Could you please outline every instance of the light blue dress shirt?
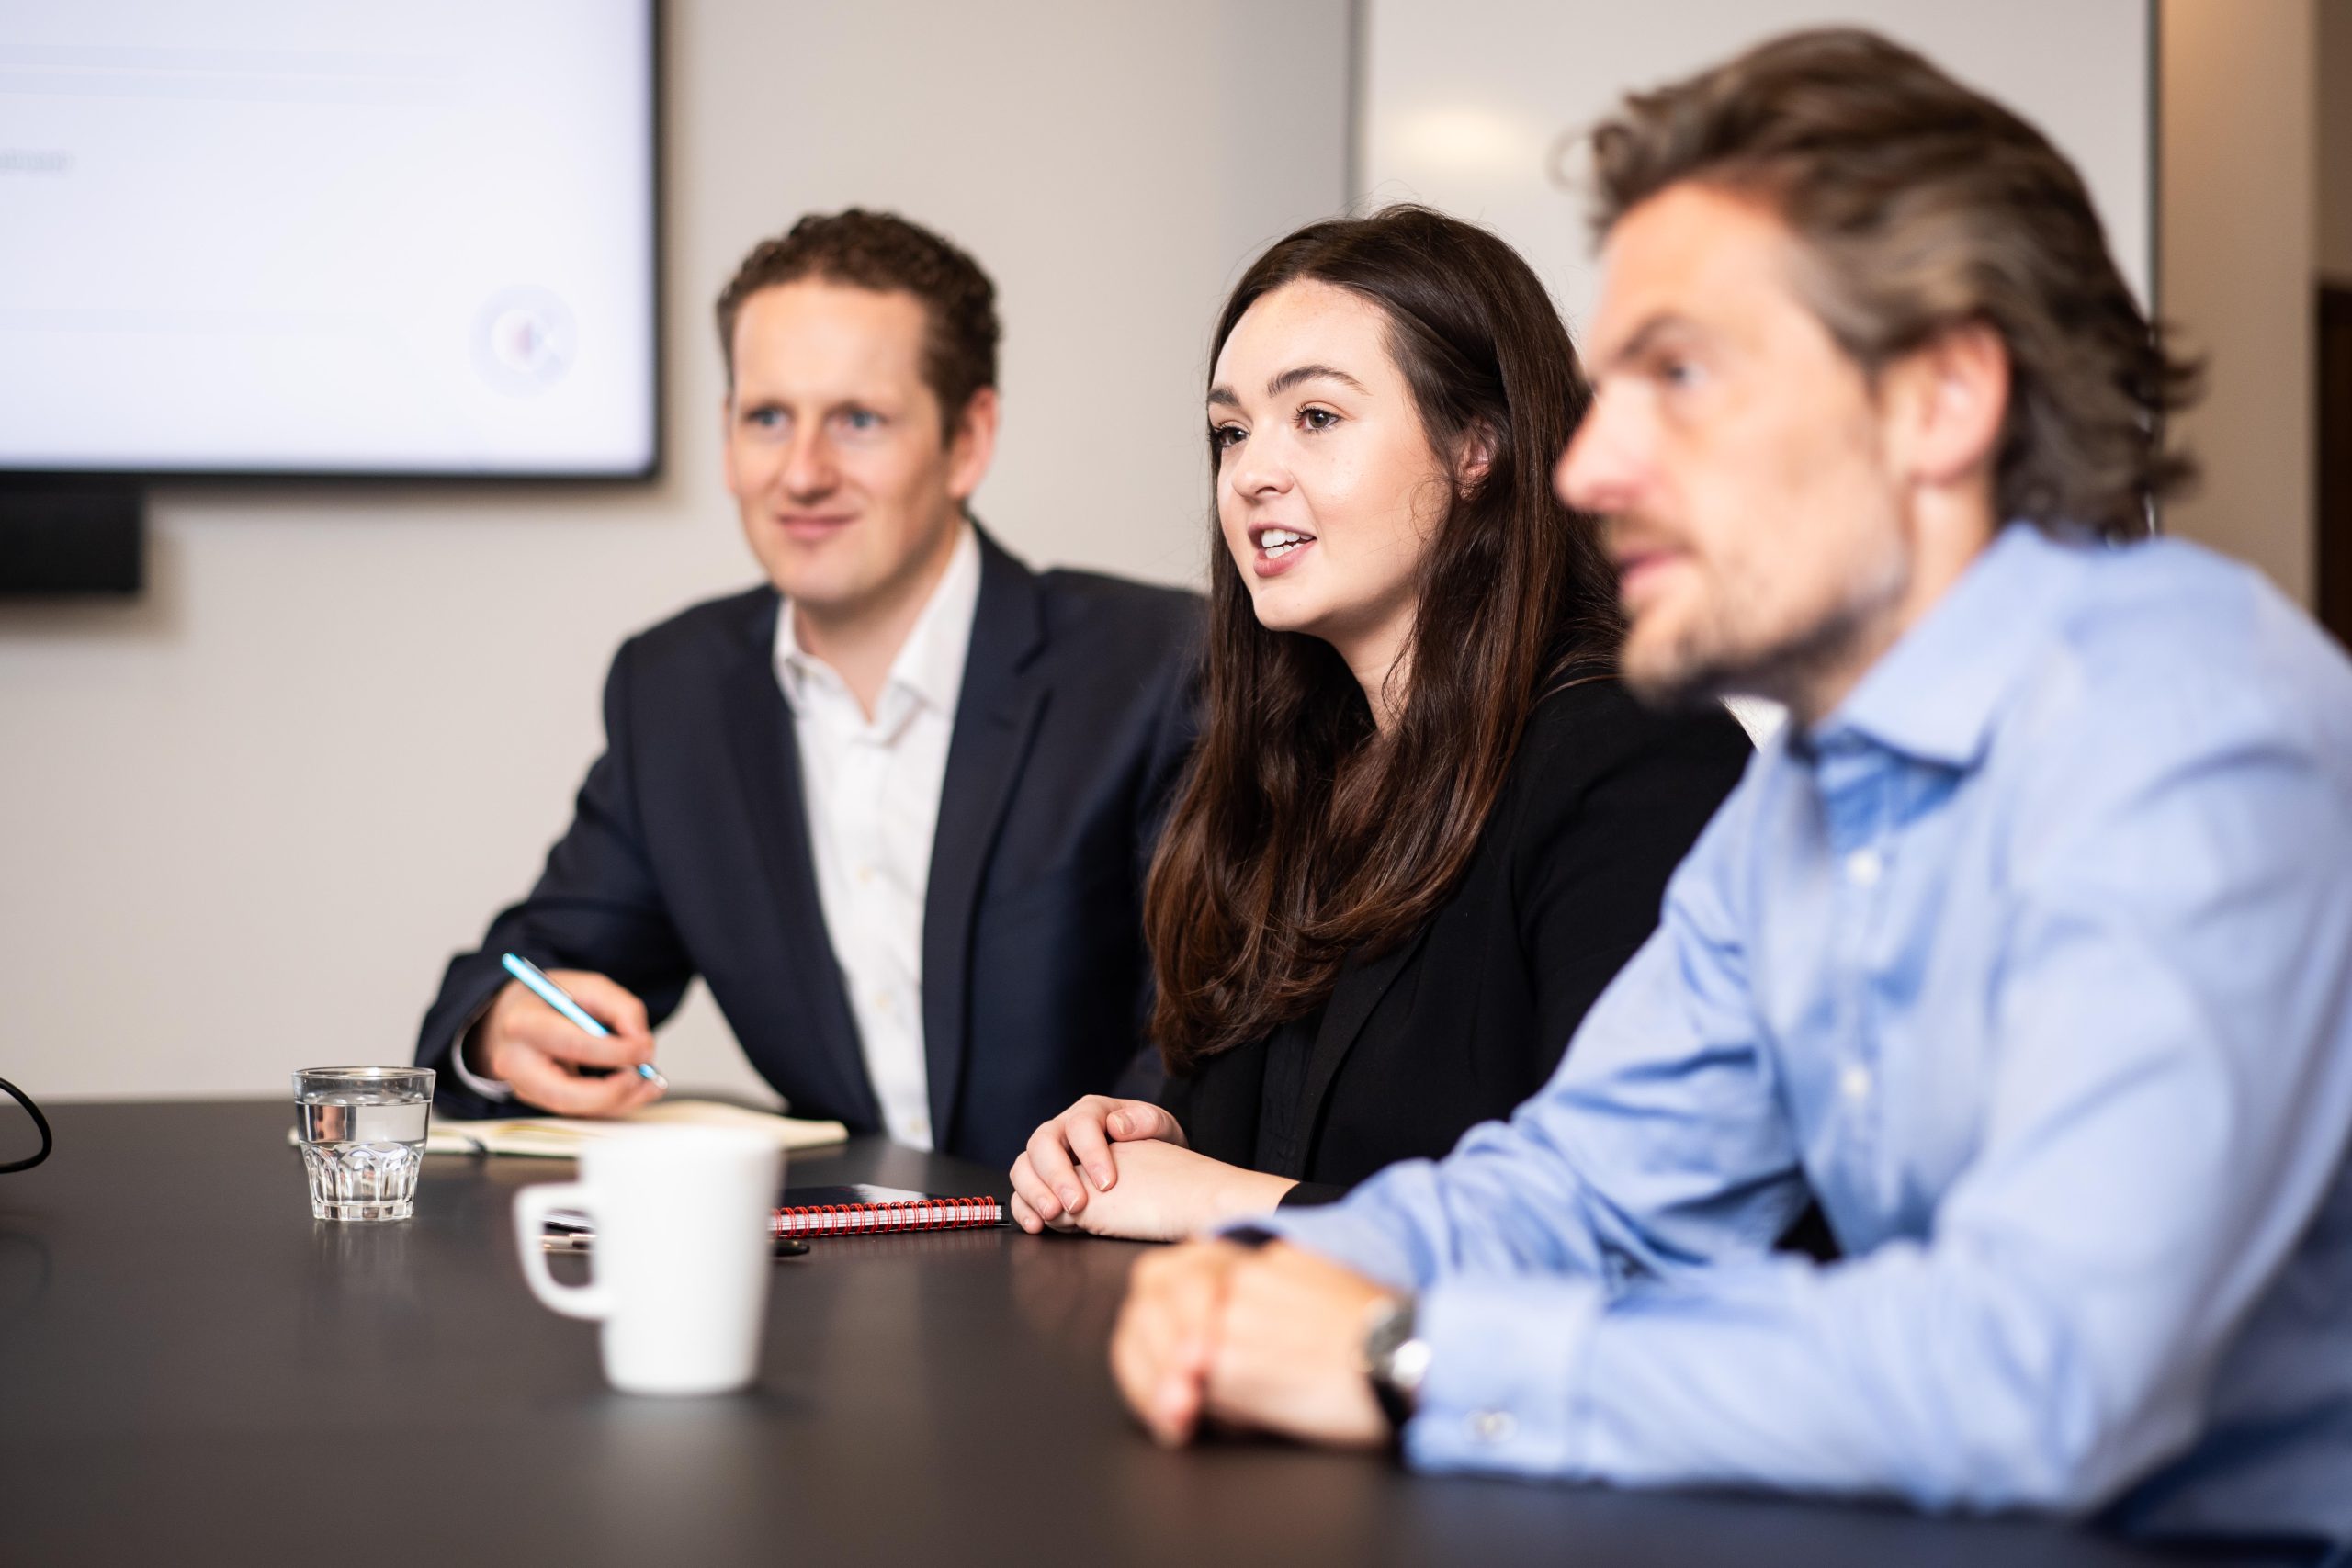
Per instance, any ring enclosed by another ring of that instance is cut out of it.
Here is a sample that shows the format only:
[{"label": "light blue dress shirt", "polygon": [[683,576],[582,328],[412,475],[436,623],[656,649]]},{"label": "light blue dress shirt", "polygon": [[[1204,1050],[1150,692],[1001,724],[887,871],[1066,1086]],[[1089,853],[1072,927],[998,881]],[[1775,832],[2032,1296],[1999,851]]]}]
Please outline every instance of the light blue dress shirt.
[{"label": "light blue dress shirt", "polygon": [[[2058,543],[2013,525],[1824,723],[1765,748],[1670,883],[1660,928],[1589,1013],[1553,1081],[1510,1121],[1474,1128],[1446,1160],[1394,1166],[1335,1207],[1283,1213],[1260,1225],[1420,1295],[1419,1325],[1434,1356],[1405,1449],[1418,1467],[1529,1472],[1634,1485],[1720,1484],[1900,1496],[1926,1507],[2097,1509],[2138,1530],[2352,1532],[2352,665],[2252,572],[2177,541],[2117,547]],[[1815,1196],[1847,1257],[1827,1268],[1770,1248]]]}]

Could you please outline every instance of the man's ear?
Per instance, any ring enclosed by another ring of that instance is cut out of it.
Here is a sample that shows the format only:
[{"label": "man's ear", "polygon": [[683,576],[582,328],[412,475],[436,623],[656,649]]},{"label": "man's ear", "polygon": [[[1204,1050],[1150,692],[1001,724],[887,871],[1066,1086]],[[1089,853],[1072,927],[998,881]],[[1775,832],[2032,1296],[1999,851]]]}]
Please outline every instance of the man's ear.
[{"label": "man's ear", "polygon": [[967,502],[984,479],[991,463],[1001,419],[1001,402],[996,388],[984,387],[973,393],[957,420],[949,443],[948,491],[958,503]]},{"label": "man's ear", "polygon": [[1883,405],[1893,417],[1892,451],[1909,479],[1931,487],[1947,488],[1989,475],[1996,462],[2011,390],[2009,356],[1998,333],[1987,322],[1971,321],[1945,330],[1891,367],[1883,383]]}]

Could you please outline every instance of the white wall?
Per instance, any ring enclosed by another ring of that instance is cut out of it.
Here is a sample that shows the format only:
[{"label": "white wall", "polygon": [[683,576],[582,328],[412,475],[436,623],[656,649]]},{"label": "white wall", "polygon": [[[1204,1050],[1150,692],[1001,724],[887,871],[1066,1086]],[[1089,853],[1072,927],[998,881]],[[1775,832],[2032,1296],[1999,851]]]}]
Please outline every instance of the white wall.
[{"label": "white wall", "polygon": [[1615,0],[1368,0],[1358,184],[1375,199],[1419,199],[1491,226],[1528,255],[1577,329],[1596,300],[1600,277],[1587,227],[1583,184],[1589,154],[1563,143],[1616,110],[1625,92],[1682,78],[1781,32],[1826,26],[1866,26],[1926,54],[1955,76],[2000,99],[2037,124],[2082,170],[2127,280],[2145,298],[2151,252],[2148,6],[2141,0],[1679,0],[1630,7]]},{"label": "white wall", "polygon": [[[651,488],[224,487],[164,490],[152,498],[151,588],[129,607],[0,604],[0,1073],[47,1097],[279,1093],[296,1065],[405,1059],[444,960],[528,882],[599,739],[596,700],[605,662],[620,637],[690,601],[755,580],[716,469],[719,369],[707,304],[746,248],[806,209],[855,203],[896,207],[967,243],[998,278],[1006,329],[1004,446],[978,508],[1028,558],[1189,581],[1203,560],[1206,496],[1198,400],[1212,311],[1256,247],[1343,199],[1347,0],[1218,1],[1178,6],[1080,0],[820,6],[684,0],[667,8],[667,474]],[[682,1083],[752,1084],[714,1011],[699,995],[665,1040],[665,1058]]]},{"label": "white wall", "polygon": [[2313,0],[2163,0],[2161,291],[2163,315],[2182,330],[2186,347],[2209,356],[2206,396],[2177,424],[2177,437],[2201,459],[2205,475],[2197,491],[2165,508],[2165,529],[2253,562],[2290,596],[2311,604],[2315,567],[2314,276],[2316,265],[2318,28]]}]

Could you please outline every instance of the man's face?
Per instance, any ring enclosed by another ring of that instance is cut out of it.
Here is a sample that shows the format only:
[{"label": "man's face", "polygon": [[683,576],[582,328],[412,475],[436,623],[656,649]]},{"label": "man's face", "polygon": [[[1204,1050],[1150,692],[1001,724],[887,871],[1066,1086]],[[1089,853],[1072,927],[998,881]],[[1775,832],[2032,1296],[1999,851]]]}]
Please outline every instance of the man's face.
[{"label": "man's face", "polygon": [[1796,243],[1767,207],[1715,189],[1689,184],[1671,186],[1621,218],[1607,239],[1603,291],[1589,343],[1598,398],[1555,473],[1562,500],[1602,517],[1630,626],[1623,660],[1628,682],[1655,701],[1730,691],[1756,693],[1805,707],[1809,694],[1882,649],[1913,570],[1899,484],[1888,466],[1881,410],[1868,379],[1798,296]]},{"label": "man's face", "polygon": [[726,407],[725,472],[752,548],[775,584],[805,614],[838,618],[891,604],[925,584],[951,550],[961,509],[986,470],[989,443],[967,412],[952,441],[943,435],[940,406],[921,371],[926,313],[915,296],[807,279],[761,289],[743,301],[733,333],[733,384]]}]

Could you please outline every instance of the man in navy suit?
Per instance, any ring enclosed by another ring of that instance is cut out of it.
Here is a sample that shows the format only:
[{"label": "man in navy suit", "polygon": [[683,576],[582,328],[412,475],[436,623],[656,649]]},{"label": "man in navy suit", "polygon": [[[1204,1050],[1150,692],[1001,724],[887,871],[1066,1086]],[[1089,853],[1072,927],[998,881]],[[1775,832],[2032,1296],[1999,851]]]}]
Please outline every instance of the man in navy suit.
[{"label": "man in navy suit", "polygon": [[[729,381],[724,406],[726,477],[767,586],[697,605],[623,644],[605,686],[606,744],[535,888],[493,920],[480,949],[454,958],[422,1030],[417,1060],[439,1067],[446,1108],[476,1116],[511,1100],[569,1115],[621,1114],[660,1092],[629,1067],[652,1056],[652,1032],[700,974],[756,1068],[799,1112],[1002,1166],[1039,1122],[1083,1092],[1108,1089],[1139,1050],[1149,976],[1138,908],[1153,838],[1192,740],[1199,621],[1192,595],[1079,572],[1033,573],[982,532],[966,511],[990,462],[999,419],[994,289],[971,257],[899,217],[854,210],[808,218],[752,252],[717,305]],[[600,1039],[568,1022],[500,968],[505,952],[528,956],[613,1031]]]}]

